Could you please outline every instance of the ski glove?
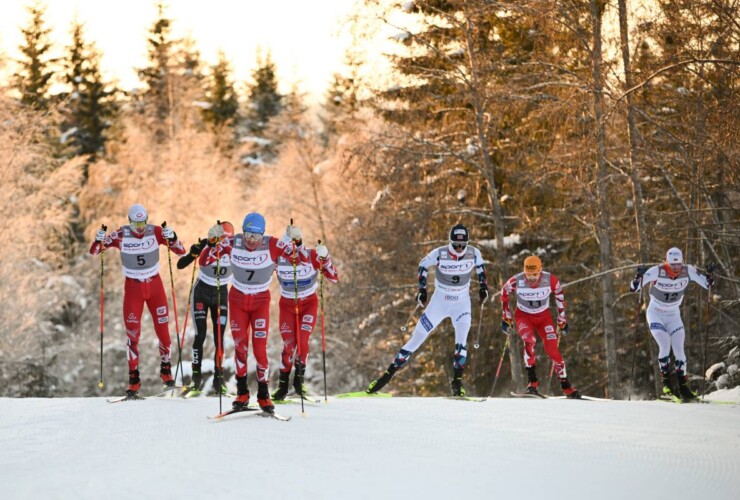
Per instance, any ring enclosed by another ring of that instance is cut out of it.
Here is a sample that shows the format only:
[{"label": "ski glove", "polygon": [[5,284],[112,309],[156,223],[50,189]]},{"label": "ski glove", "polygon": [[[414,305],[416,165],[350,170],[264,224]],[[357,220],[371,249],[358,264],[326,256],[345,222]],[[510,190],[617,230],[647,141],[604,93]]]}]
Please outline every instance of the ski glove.
[{"label": "ski glove", "polygon": [[708,285],[711,288],[714,284],[715,278],[714,273],[716,269],[716,264],[712,263],[710,263],[707,267],[707,275],[706,277]]},{"label": "ski glove", "polygon": [[417,303],[421,306],[424,307],[427,301],[427,292],[426,288],[419,288],[416,298]]},{"label": "ski glove", "polygon": [[706,278],[708,286],[709,288],[713,287],[715,279],[714,275],[710,273],[711,274],[707,274]]},{"label": "ski glove", "polygon": [[567,334],[568,330],[568,324],[566,323],[561,323],[563,324],[558,324],[557,329],[557,333],[560,335],[564,336]]},{"label": "ski glove", "polygon": [[326,260],[328,257],[329,253],[328,249],[325,245],[321,244],[317,245],[316,250],[317,255],[320,260]]},{"label": "ski glove", "polygon": [[301,229],[293,225],[288,225],[286,228],[286,234],[290,240],[295,241],[297,242],[302,240],[302,234]]},{"label": "ski glove", "polygon": [[511,320],[503,319],[502,322],[502,332],[507,335],[512,331],[513,331],[513,323]]},{"label": "ski glove", "polygon": [[162,234],[165,239],[171,241],[169,242],[174,242],[176,239],[176,235],[174,231],[171,227],[167,226],[165,226],[162,231]]},{"label": "ski glove", "polygon": [[96,234],[95,241],[100,242],[102,243],[105,239],[106,238],[106,234],[105,230],[101,229],[99,230],[98,230]]},{"label": "ski glove", "polygon": [[190,250],[190,255],[195,258],[197,258],[200,254],[203,248],[202,243],[203,242],[201,242],[191,245]]},{"label": "ski glove", "polygon": [[483,304],[489,297],[489,292],[487,286],[483,284],[481,284],[479,290],[479,295],[480,303]]}]

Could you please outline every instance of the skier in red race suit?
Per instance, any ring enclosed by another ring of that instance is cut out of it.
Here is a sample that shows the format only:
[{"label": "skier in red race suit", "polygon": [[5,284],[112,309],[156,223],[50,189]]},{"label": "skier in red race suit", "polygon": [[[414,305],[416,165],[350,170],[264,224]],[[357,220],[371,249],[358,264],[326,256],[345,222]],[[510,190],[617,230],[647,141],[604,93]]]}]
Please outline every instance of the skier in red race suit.
[{"label": "skier in red race suit", "polygon": [[168,302],[159,272],[159,245],[167,245],[175,254],[182,255],[187,252],[171,227],[161,227],[147,223],[148,213],[142,205],[135,204],[128,211],[129,224],[122,226],[115,231],[107,235],[103,229],[98,231],[90,249],[90,255],[97,255],[105,249],[113,247],[120,249],[122,264],[122,271],[125,278],[123,308],[123,315],[128,339],[127,350],[129,373],[129,383],[127,395],[132,396],[137,394],[141,386],[138,367],[139,361],[138,345],[141,331],[141,319],[144,303],[148,307],[159,342],[160,364],[160,376],[165,386],[175,386],[171,372],[170,353],[171,340],[169,329],[169,319]]},{"label": "skier in red race suit", "polygon": [[277,272],[281,293],[279,304],[280,313],[279,317],[280,333],[283,340],[283,349],[281,355],[279,386],[272,397],[276,400],[284,400],[288,392],[290,372],[295,363],[295,370],[293,385],[297,394],[304,398],[306,393],[303,384],[309,347],[309,338],[316,324],[319,302],[317,295],[319,271],[332,283],[338,282],[338,273],[331,260],[327,247],[321,243],[314,249],[305,248],[302,244],[302,235],[299,228],[289,225],[283,240],[294,250],[289,257],[282,256],[278,258]]},{"label": "skier in red race suit", "polygon": [[230,256],[233,274],[232,285],[228,299],[231,318],[230,327],[234,341],[237,389],[237,396],[232,405],[237,410],[247,407],[250,395],[247,382],[247,356],[251,331],[252,349],[257,365],[256,370],[258,382],[257,402],[263,411],[272,412],[274,408],[268,390],[268,371],[267,340],[269,328],[269,308],[271,297],[269,287],[279,256],[289,256],[291,252],[290,246],[274,237],[265,235],[266,223],[264,217],[258,213],[248,213],[245,218],[242,225],[243,232],[236,235],[222,250]]},{"label": "skier in red race suit", "polygon": [[[559,335],[566,335],[568,328],[565,313],[564,296],[560,282],[556,276],[542,270],[541,260],[535,256],[530,256],[525,259],[523,272],[511,277],[502,288],[501,299],[503,311],[502,330],[508,336],[516,321],[516,328],[524,343],[524,360],[529,382],[526,390],[529,394],[538,395],[538,381],[536,375],[536,362],[534,349],[536,341],[535,331],[543,341],[545,351],[554,363],[554,368],[559,378],[562,391],[566,397],[577,399],[581,397],[580,393],[571,385],[567,377],[565,363],[558,348]],[[558,312],[557,331],[554,325],[549,310],[549,295],[554,295]],[[513,317],[509,305],[510,294],[516,294],[516,309]]]}]

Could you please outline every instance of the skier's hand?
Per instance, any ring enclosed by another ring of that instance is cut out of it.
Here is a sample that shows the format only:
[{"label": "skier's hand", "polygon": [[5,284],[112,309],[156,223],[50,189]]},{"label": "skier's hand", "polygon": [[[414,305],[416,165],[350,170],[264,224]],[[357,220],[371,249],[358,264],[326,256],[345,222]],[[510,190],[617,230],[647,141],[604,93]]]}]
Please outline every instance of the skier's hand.
[{"label": "skier's hand", "polygon": [[481,305],[482,304],[489,298],[489,292],[487,286],[484,284],[480,284],[479,293],[479,297]]},{"label": "skier's hand", "polygon": [[162,230],[162,234],[165,239],[170,241],[171,243],[175,241],[176,239],[176,235],[174,231],[171,227],[167,226],[165,226]]},{"label": "skier's hand", "polygon": [[289,240],[296,242],[299,246],[302,241],[302,231],[297,226],[291,225],[286,226],[286,235]]},{"label": "skier's hand", "polygon": [[200,254],[203,248],[202,240],[197,243],[193,244],[190,248],[190,252],[189,252],[191,256],[197,258]]},{"label": "skier's hand", "polygon": [[502,332],[507,335],[512,331],[513,331],[513,322],[509,319],[503,319],[501,324],[502,328]]},{"label": "skier's hand", "polygon": [[103,243],[102,242],[105,240],[106,236],[106,231],[102,229],[99,229],[96,234],[95,241]]},{"label": "skier's hand", "polygon": [[561,322],[563,323],[558,323],[557,330],[558,335],[564,336],[567,334],[568,330],[568,326],[567,322]]},{"label": "skier's hand", "polygon": [[416,298],[417,303],[422,307],[424,307],[427,301],[427,292],[426,288],[419,288]]},{"label": "skier's hand", "polygon": [[316,248],[316,252],[319,259],[323,261],[327,259],[329,254],[328,248],[324,245],[322,244],[318,244]]},{"label": "skier's hand", "polygon": [[710,273],[711,274],[707,274],[706,278],[708,286],[709,288],[713,287],[715,280],[715,279],[714,275]]},{"label": "skier's hand", "polygon": [[648,267],[644,265],[638,265],[635,277],[638,278],[642,277],[646,272],[648,269]]}]

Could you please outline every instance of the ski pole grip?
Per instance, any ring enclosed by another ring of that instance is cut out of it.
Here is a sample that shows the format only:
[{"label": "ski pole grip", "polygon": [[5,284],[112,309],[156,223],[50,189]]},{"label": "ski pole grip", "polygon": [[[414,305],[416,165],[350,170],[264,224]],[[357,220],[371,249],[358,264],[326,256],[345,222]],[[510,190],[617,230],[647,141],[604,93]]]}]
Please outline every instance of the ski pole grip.
[{"label": "ski pole grip", "polygon": [[103,224],[101,224],[101,228],[105,231],[107,231],[108,228],[107,225]]},{"label": "ski pole grip", "polygon": [[167,223],[168,222],[164,221],[161,223],[161,227],[163,228],[166,227]]}]

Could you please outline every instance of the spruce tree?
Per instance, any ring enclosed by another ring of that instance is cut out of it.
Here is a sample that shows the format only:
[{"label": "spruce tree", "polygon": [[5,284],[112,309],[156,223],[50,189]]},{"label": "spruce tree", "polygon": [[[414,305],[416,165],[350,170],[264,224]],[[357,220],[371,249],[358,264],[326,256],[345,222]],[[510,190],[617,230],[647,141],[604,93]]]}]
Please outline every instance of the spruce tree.
[{"label": "spruce tree", "polygon": [[39,1],[27,7],[30,18],[28,24],[22,30],[24,42],[19,48],[24,58],[18,61],[19,70],[14,77],[14,86],[20,93],[22,103],[36,109],[46,109],[49,104],[48,91],[54,71],[53,66],[56,61],[48,55],[52,47],[49,37],[51,29],[47,27],[45,19],[46,11],[46,6]]},{"label": "spruce tree", "polygon": [[238,116],[238,107],[239,109],[238,97],[232,79],[232,71],[229,63],[224,53],[219,51],[217,63],[211,67],[211,72],[206,84],[205,99],[209,106],[203,110],[203,114],[204,120],[217,130],[229,126],[233,126]]},{"label": "spruce tree", "polygon": [[69,87],[65,106],[66,120],[63,136],[68,136],[74,143],[77,154],[86,154],[96,156],[102,152],[107,138],[107,132],[118,112],[116,98],[118,90],[112,85],[103,80],[99,66],[100,54],[93,43],[86,42],[84,36],[84,26],[80,23],[74,21],[72,29],[72,42],[63,61],[66,71],[63,78]]},{"label": "spruce tree", "polygon": [[247,127],[249,131],[258,135],[266,128],[271,118],[279,114],[282,108],[282,101],[283,97],[278,91],[277,69],[269,51],[263,58],[258,51],[257,58],[257,67],[252,73],[252,82],[247,85],[248,106],[247,119]]}]

